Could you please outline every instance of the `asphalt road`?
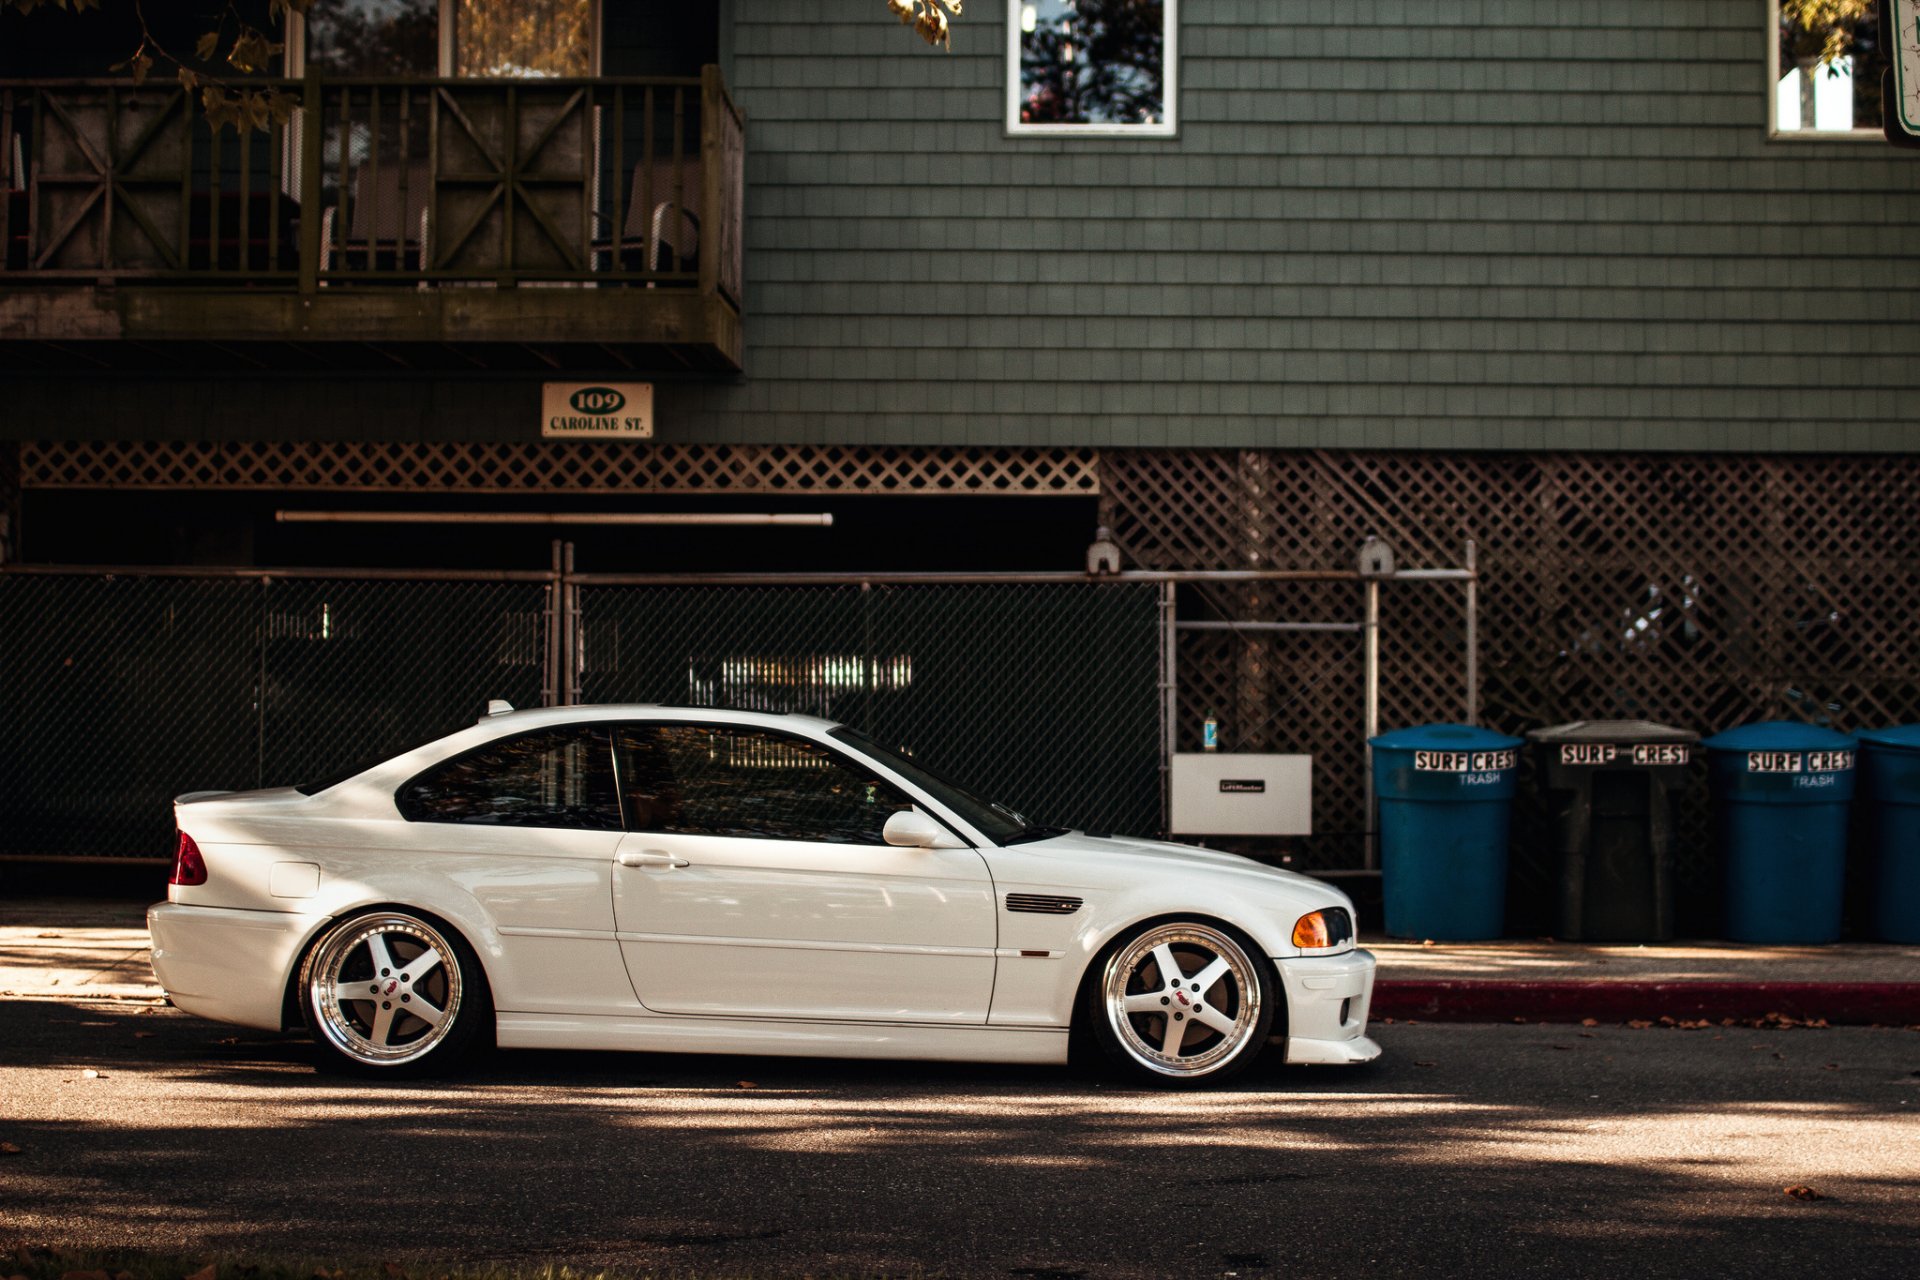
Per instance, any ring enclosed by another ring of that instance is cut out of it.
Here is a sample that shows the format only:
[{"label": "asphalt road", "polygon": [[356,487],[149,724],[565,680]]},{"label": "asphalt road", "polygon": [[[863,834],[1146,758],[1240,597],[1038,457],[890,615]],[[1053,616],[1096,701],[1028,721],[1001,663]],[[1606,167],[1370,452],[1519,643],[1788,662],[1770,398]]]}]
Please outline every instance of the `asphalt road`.
[{"label": "asphalt road", "polygon": [[[314,1075],[298,1040],[238,1032],[168,1011],[0,1001],[0,1139],[23,1149],[0,1157],[0,1242],[242,1253],[260,1249],[385,1261],[546,1262],[764,1275],[899,1272],[962,1276],[1747,1275],[1920,1276],[1920,1032],[1872,1029],[1675,1031],[1555,1026],[1397,1025],[1378,1028],[1387,1057],[1363,1069],[1265,1068],[1233,1090],[1183,1095],[1135,1091],[1057,1070],[585,1054],[500,1054],[457,1082],[370,1084]],[[1807,1184],[1826,1198],[1800,1202],[1782,1191]]]}]

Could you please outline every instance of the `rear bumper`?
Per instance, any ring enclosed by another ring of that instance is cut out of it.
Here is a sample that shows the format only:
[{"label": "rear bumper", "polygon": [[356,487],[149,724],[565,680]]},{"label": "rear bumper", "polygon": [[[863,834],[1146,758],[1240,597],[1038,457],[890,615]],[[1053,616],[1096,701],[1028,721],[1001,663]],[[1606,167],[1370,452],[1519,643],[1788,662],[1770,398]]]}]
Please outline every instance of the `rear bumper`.
[{"label": "rear bumper", "polygon": [[1371,953],[1359,948],[1336,956],[1287,957],[1274,959],[1287,998],[1287,1063],[1344,1064],[1366,1062],[1380,1056],[1380,1046],[1365,1035],[1377,962]]},{"label": "rear bumper", "polygon": [[174,1005],[191,1014],[217,1021],[277,1031],[283,1027],[283,1001],[291,971],[304,943],[327,917],[302,914],[156,903],[148,909],[148,926],[152,941],[152,966],[156,977]]}]

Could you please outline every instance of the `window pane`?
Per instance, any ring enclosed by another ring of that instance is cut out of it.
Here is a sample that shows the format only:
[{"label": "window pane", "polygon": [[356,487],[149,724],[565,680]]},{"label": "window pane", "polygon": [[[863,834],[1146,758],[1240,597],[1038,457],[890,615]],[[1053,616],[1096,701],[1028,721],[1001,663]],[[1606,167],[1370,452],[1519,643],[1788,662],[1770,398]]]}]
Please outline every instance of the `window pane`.
[{"label": "window pane", "polygon": [[622,777],[632,830],[872,845],[883,845],[882,828],[892,813],[912,806],[908,799],[870,771],[858,770],[824,747],[802,739],[760,730],[678,725],[624,727],[620,733]]},{"label": "window pane", "polygon": [[434,768],[406,786],[398,799],[402,813],[408,820],[619,831],[621,826],[607,731],[564,728],[528,733],[469,753]]},{"label": "window pane", "polygon": [[1162,0],[1028,0],[1020,5],[1020,121],[1031,124],[1155,124],[1166,120],[1164,50],[1165,5]]},{"label": "window pane", "polygon": [[1868,6],[1857,19],[1835,18],[1833,5],[1825,0],[1779,0],[1779,80],[1774,87],[1774,122],[1778,132],[1881,130],[1881,80],[1887,62],[1880,44],[1877,7]]},{"label": "window pane", "polygon": [[592,66],[591,0],[455,0],[455,75],[462,76],[512,78],[590,75]]},{"label": "window pane", "polygon": [[313,6],[304,17],[307,67],[321,74],[345,76],[433,76],[438,72],[438,0],[330,0]]}]

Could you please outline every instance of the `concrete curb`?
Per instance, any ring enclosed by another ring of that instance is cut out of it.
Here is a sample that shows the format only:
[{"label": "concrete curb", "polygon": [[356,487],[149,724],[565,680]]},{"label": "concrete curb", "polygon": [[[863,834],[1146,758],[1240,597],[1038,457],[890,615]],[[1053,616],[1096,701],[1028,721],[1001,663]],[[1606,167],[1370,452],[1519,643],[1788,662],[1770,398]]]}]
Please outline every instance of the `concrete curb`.
[{"label": "concrete curb", "polygon": [[1579,1022],[1589,1017],[1603,1022],[1678,1020],[1760,1020],[1772,1015],[1804,1021],[1823,1019],[1829,1024],[1911,1026],[1920,1023],[1920,983],[1818,983],[1804,982],[1400,980],[1377,980],[1371,1010],[1371,1017],[1456,1022],[1512,1021]]}]

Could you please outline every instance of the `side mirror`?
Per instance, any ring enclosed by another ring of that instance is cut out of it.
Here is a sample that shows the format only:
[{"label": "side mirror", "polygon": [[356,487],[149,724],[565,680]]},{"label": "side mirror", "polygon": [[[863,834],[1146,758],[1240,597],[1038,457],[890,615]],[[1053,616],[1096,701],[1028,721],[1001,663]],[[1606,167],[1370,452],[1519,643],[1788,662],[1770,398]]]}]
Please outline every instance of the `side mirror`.
[{"label": "side mirror", "polygon": [[930,816],[915,808],[898,810],[890,816],[883,827],[883,839],[889,846],[915,848],[949,848],[958,846],[945,828]]}]

